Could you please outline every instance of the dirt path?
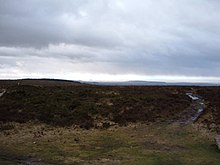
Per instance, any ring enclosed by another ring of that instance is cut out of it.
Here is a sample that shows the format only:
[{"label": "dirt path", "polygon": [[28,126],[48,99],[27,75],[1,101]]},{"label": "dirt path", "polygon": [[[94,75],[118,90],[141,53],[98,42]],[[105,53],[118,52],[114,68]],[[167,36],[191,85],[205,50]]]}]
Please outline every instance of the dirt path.
[{"label": "dirt path", "polygon": [[1,97],[5,94],[6,90],[4,89],[3,88],[0,92],[0,97]]},{"label": "dirt path", "polygon": [[187,108],[181,115],[181,119],[177,122],[184,124],[190,124],[195,122],[203,112],[205,108],[204,100],[199,96],[192,92],[188,92],[190,93],[186,93],[187,96],[191,98],[192,102],[189,108]]}]

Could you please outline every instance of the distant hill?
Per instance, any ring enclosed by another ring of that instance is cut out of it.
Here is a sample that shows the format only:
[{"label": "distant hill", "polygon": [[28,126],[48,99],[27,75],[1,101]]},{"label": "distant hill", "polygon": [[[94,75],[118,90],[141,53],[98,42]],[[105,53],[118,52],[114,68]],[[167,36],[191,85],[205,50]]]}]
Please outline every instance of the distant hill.
[{"label": "distant hill", "polygon": [[220,86],[220,82],[219,84],[217,83],[196,83],[182,82],[170,83],[166,82],[148,81],[125,81],[123,82],[84,82],[82,83],[97,85],[104,85],[108,86],[106,85],[115,86]]},{"label": "distant hill", "polygon": [[40,79],[27,79],[7,80],[0,80],[0,86],[24,85],[41,86],[69,86],[86,85],[92,85],[111,86],[220,86],[220,83],[198,83],[180,82],[172,83],[156,81],[132,81],[112,82],[101,82],[81,81],[66,80],[60,79],[51,79],[44,78]]},{"label": "distant hill", "polygon": [[70,86],[83,85],[80,82],[76,81],[67,80],[55,79],[20,79],[16,80],[0,80],[0,86],[5,86],[24,85],[41,86]]}]

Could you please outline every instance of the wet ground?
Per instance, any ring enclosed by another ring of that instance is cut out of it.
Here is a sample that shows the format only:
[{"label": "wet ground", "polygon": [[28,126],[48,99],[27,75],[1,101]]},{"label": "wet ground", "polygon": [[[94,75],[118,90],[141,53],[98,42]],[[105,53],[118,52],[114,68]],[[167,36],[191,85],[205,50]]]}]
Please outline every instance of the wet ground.
[{"label": "wet ground", "polygon": [[190,98],[191,98],[192,102],[190,106],[182,113],[180,118],[182,118],[178,120],[179,123],[186,124],[191,124],[195,122],[203,112],[205,108],[205,103],[203,99],[201,97],[194,93],[190,92],[185,94]]},{"label": "wet ground", "polygon": [[7,90],[4,89],[0,90],[0,97],[2,97],[6,91]]}]

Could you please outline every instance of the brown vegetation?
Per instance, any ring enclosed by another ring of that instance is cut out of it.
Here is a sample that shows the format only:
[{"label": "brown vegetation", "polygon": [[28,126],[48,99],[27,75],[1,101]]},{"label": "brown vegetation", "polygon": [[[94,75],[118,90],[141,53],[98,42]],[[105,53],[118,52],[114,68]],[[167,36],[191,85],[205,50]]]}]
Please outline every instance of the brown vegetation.
[{"label": "brown vegetation", "polygon": [[200,87],[199,89],[198,87],[197,93],[202,96],[205,101],[206,105],[205,112],[201,118],[200,117],[200,122],[201,122],[207,126],[208,128],[209,129],[213,131],[218,131],[216,132],[220,133],[220,87]]},{"label": "brown vegetation", "polygon": [[134,86],[136,87],[128,86],[124,87],[116,86],[96,86],[79,84],[75,85],[75,83],[66,85],[66,82],[62,83],[55,83],[56,85],[52,86],[50,80],[47,84],[45,80],[41,83],[39,81],[34,81],[32,86],[29,79],[29,85],[20,84],[16,86],[16,83],[7,86],[7,92],[0,99],[0,122],[18,122],[22,123],[30,121],[38,121],[49,124],[63,126],[76,125],[85,128],[97,127],[98,122],[101,121],[101,126],[108,127],[113,123],[124,125],[131,122],[141,122],[169,121],[180,117],[181,112],[190,105],[190,99],[184,94],[190,88],[186,87],[154,87]]}]

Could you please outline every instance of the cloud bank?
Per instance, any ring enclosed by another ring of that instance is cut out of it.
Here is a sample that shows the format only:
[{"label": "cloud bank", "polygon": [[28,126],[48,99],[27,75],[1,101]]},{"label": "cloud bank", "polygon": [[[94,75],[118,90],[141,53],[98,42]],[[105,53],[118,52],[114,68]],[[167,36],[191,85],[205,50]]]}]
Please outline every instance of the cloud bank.
[{"label": "cloud bank", "polygon": [[197,76],[199,81],[211,80],[217,80],[220,76],[220,3],[218,0],[148,0],[80,0],[46,0],[42,1],[36,0],[21,0],[17,1],[11,0],[0,0],[0,78],[44,77],[73,79],[94,80],[120,80],[121,76],[125,80],[131,80],[136,79],[149,80],[159,76],[158,79],[171,81],[175,79],[180,79],[180,81],[190,81]]}]

